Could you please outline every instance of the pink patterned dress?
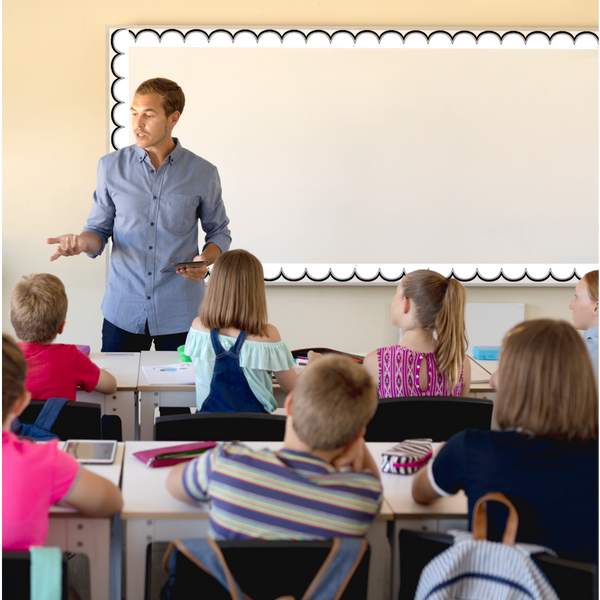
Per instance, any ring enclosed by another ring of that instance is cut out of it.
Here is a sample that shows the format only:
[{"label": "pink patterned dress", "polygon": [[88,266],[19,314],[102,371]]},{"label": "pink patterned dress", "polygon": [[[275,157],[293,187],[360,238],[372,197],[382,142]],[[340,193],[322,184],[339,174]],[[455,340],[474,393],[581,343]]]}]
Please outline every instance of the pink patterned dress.
[{"label": "pink patterned dress", "polygon": [[[421,353],[413,351],[399,345],[386,348],[380,348],[377,351],[379,372],[378,393],[380,398],[388,398],[422,396],[460,396],[464,385],[462,369],[459,382],[454,390],[450,389],[448,378],[436,370],[435,353]],[[419,376],[423,363],[427,371],[427,390],[422,392],[419,382]]]}]

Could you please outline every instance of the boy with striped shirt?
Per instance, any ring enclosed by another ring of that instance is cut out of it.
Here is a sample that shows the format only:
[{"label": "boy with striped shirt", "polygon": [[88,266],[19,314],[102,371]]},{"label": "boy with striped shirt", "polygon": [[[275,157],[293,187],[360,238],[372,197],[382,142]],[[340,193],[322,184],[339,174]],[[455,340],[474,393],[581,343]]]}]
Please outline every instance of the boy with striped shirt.
[{"label": "boy with striped shirt", "polygon": [[169,474],[166,487],[174,497],[185,502],[211,501],[209,536],[218,540],[258,538],[276,540],[318,540],[344,536],[364,536],[379,510],[382,499],[382,489],[377,465],[365,445],[364,436],[366,426],[377,408],[377,394],[375,382],[363,368],[347,358],[329,355],[312,362],[305,370],[285,402],[287,416],[284,448],[278,451],[263,450],[257,451],[235,442],[222,444],[191,462],[177,466]]}]

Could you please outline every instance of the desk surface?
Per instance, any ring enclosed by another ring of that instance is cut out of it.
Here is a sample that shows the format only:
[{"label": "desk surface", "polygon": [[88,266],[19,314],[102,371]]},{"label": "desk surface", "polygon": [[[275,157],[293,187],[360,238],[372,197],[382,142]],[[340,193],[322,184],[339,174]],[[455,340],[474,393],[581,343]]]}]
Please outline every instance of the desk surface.
[{"label": "desk surface", "polygon": [[140,353],[91,353],[90,358],[96,365],[113,375],[117,381],[117,386],[119,391],[133,391],[137,390],[138,382],[140,359]]},{"label": "desk surface", "polygon": [[[125,450],[125,443],[121,442],[117,444],[117,449],[115,454],[115,458],[112,464],[82,464],[82,467],[93,473],[101,476],[109,480],[115,485],[119,487],[121,480]],[[50,517],[63,517],[71,515],[76,516],[80,514],[73,508],[55,505],[50,508]],[[64,447],[65,442],[61,442],[59,447]]]},{"label": "desk surface", "polygon": [[138,390],[141,391],[190,391],[195,392],[195,385],[150,385],[142,369],[145,366],[157,366],[173,364],[182,362],[177,351],[142,351],[139,367]]},{"label": "desk surface", "polygon": [[[121,515],[123,519],[207,519],[209,510],[206,504],[190,504],[179,501],[173,498],[166,489],[165,482],[171,467],[155,468],[149,468],[132,454],[136,452],[162,446],[165,447],[178,445],[188,442],[130,442],[126,442],[123,470],[123,483],[122,487],[124,503]],[[283,442],[246,442],[249,447],[263,448],[268,447],[274,449],[282,447]],[[393,520],[393,511],[385,499],[378,518],[382,520]]]}]

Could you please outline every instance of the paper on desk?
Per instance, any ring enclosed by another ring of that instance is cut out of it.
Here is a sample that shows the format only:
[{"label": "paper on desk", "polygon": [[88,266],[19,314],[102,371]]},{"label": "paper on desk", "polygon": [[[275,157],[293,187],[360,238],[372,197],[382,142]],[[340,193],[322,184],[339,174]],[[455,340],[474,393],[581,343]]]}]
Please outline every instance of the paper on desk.
[{"label": "paper on desk", "polygon": [[195,385],[195,373],[193,364],[186,362],[167,365],[155,366],[143,366],[142,368],[149,385]]}]

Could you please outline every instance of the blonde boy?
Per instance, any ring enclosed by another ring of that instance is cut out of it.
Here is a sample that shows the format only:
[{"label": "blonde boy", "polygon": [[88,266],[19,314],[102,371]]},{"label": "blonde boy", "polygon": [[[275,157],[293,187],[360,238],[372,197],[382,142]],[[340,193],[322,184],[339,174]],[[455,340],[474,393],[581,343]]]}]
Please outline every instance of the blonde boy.
[{"label": "blonde boy", "polygon": [[263,450],[257,451],[237,443],[225,443],[190,463],[176,467],[169,474],[166,487],[174,497],[185,502],[211,501],[209,535],[217,540],[254,538],[309,540],[326,539],[339,536],[364,536],[378,511],[382,500],[382,490],[377,467],[364,442],[366,426],[377,408],[376,386],[370,375],[360,366],[348,359],[329,355],[311,363],[300,377],[285,403],[287,417],[284,448],[278,451]]},{"label": "blonde boy", "polygon": [[11,297],[10,319],[20,343],[20,347],[27,361],[27,378],[24,385],[34,400],[46,400],[51,397],[67,398],[74,401],[78,387],[90,392],[95,389],[107,395],[116,392],[117,386],[115,377],[98,367],[73,344],[51,344],[64,329],[68,303],[64,285],[56,276],[49,274],[32,274],[18,283],[13,290]]}]

